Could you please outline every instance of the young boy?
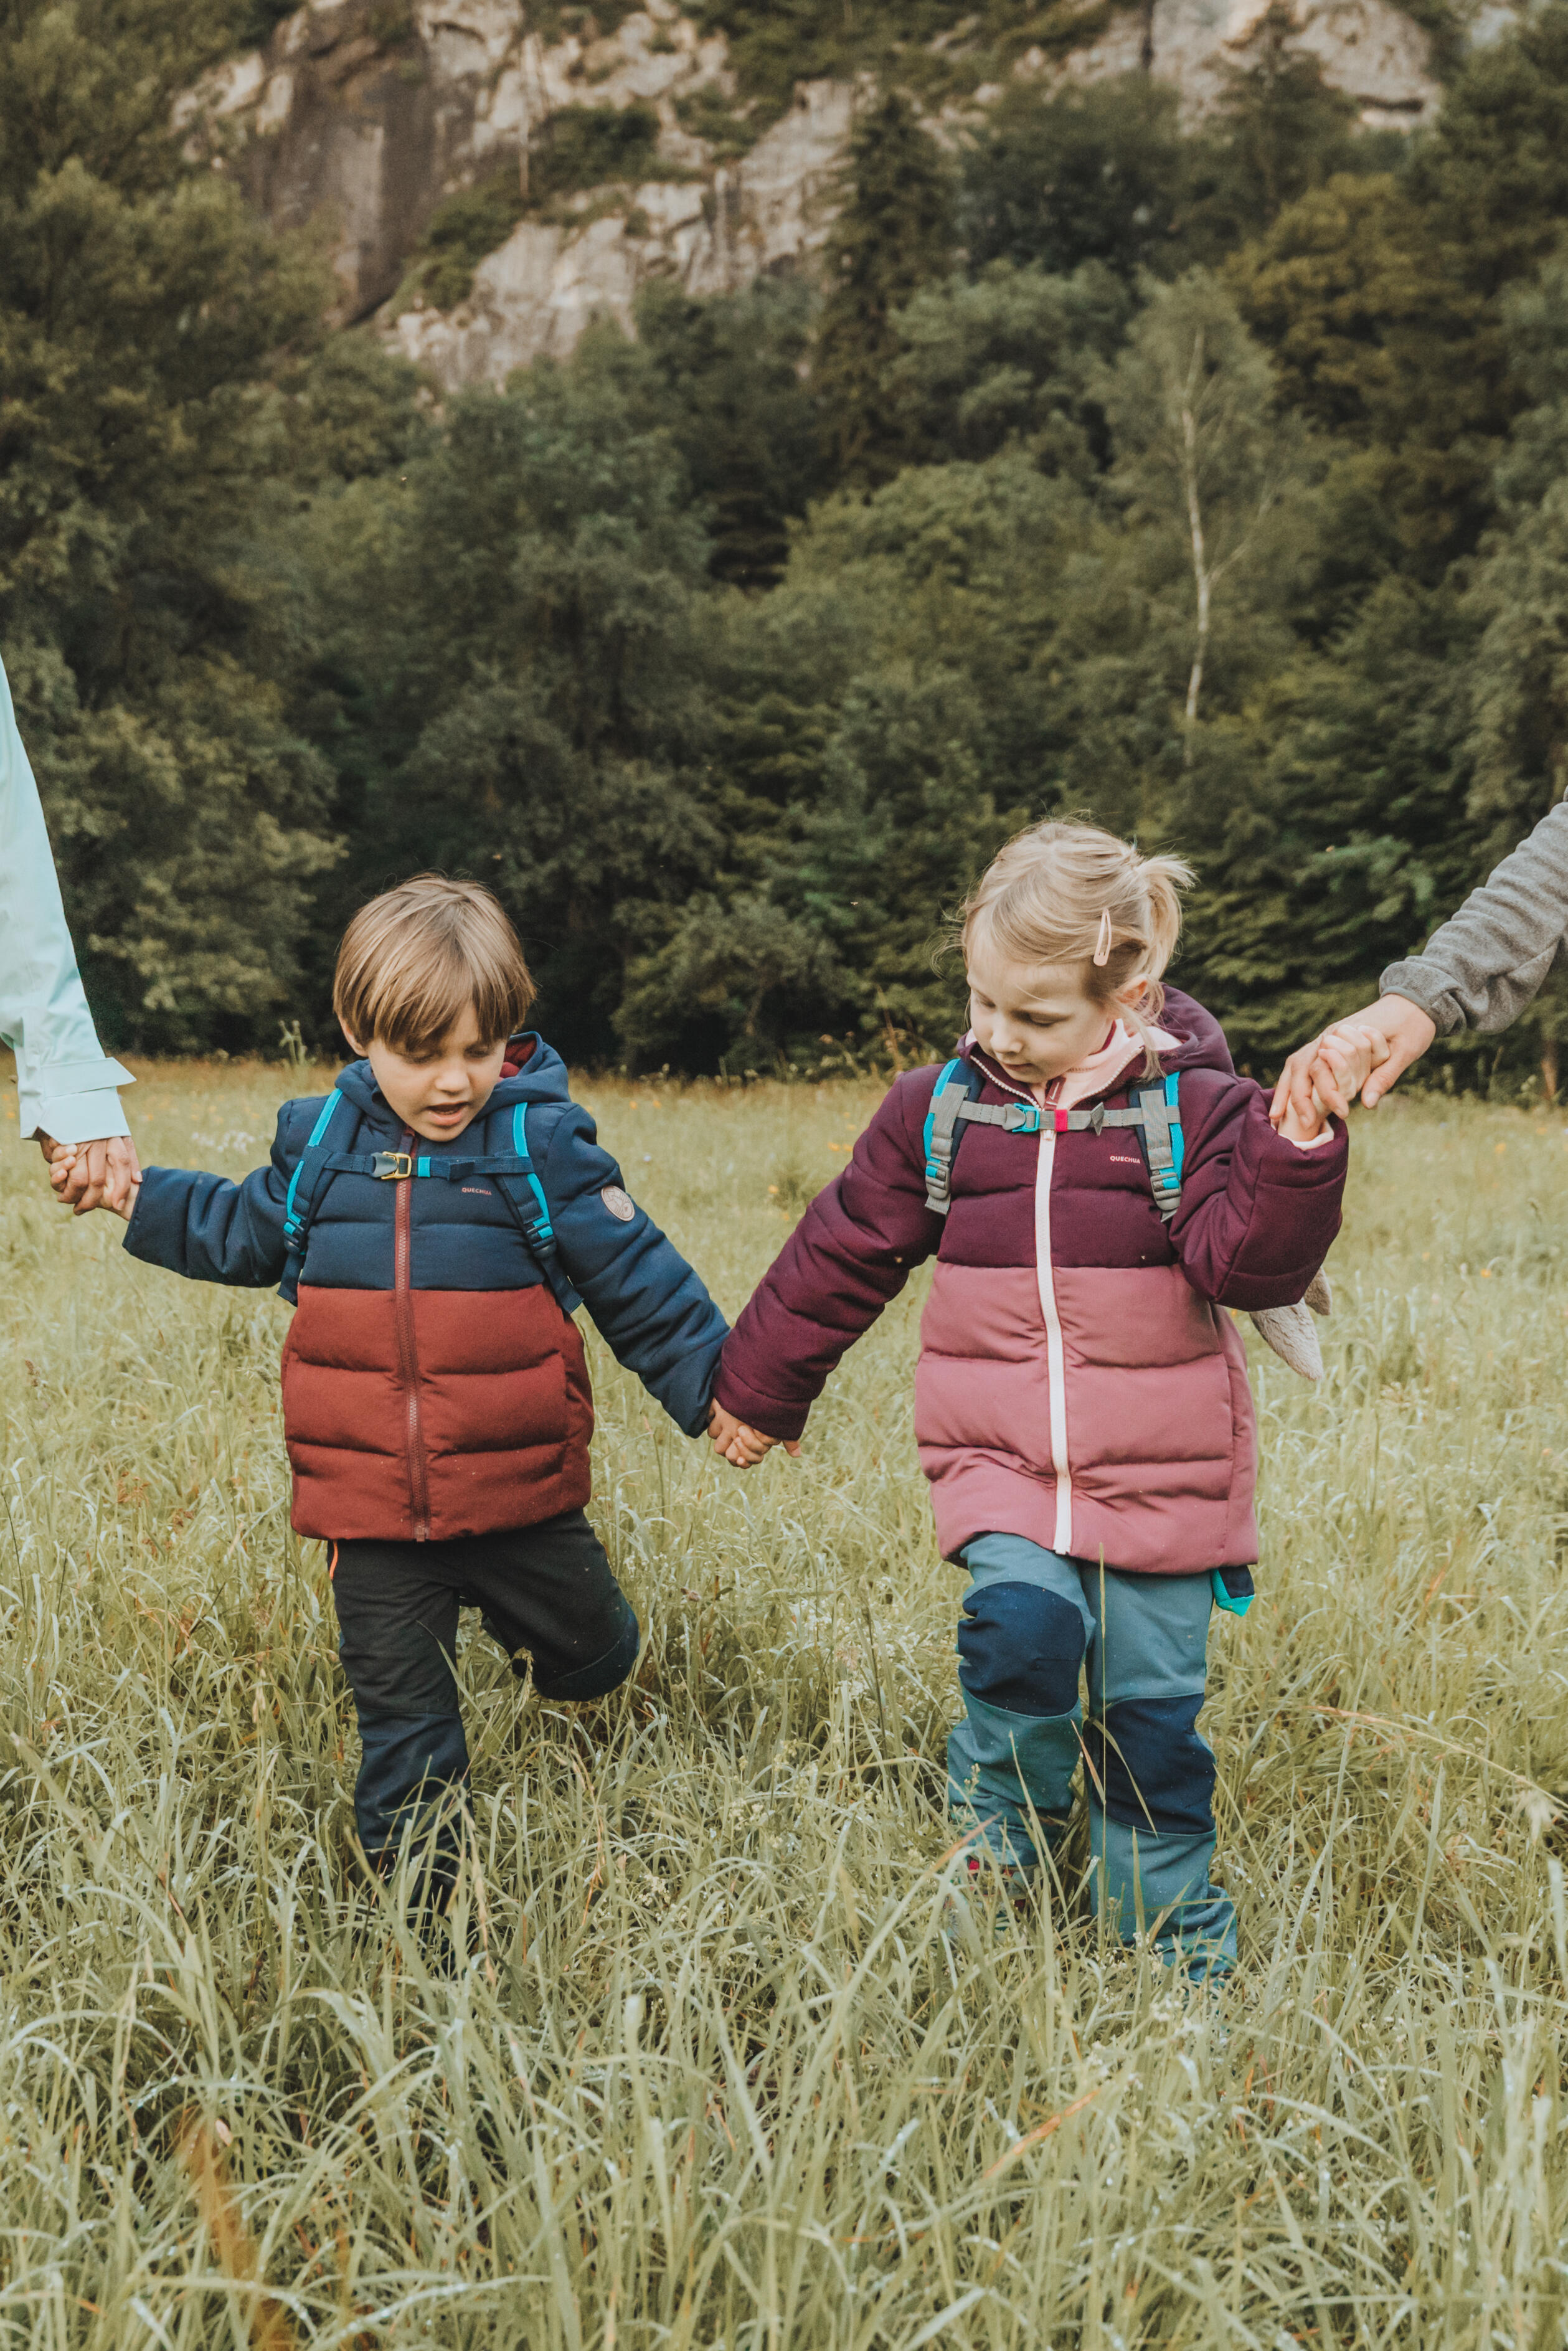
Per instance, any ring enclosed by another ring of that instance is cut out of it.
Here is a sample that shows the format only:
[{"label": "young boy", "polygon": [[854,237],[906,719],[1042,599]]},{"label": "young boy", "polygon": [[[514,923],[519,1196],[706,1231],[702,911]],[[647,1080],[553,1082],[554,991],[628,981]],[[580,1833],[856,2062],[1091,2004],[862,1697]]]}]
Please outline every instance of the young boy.
[{"label": "young boy", "polygon": [[[513,928],[495,898],[476,885],[424,875],[371,902],[348,925],[336,970],[333,1007],[356,1059],[329,1096],[284,1104],[269,1165],[235,1184],[209,1174],[150,1167],[131,1197],[125,1247],[136,1257],[193,1278],[250,1287],[276,1283],[298,1307],[281,1359],[285,1434],[294,1477],[293,1527],[329,1544],[343,1665],[353,1690],[363,1751],[355,1798],[360,1838],[373,1865],[388,1871],[418,1798],[463,1784],[469,1765],[451,1661],[461,1604],[476,1604],[520,1675],[528,1651],[541,1695],[587,1700],[616,1687],[635,1664],[640,1627],[587,1518],[592,1399],[573,1308],[584,1302],[609,1344],[689,1436],[702,1435],[727,1324],[694,1271],[628,1195],[586,1112],[570,1101],[563,1062],[537,1033],[517,1034],[536,994]],[[456,1839],[449,1804],[430,1860],[438,1882],[450,1878]]]}]

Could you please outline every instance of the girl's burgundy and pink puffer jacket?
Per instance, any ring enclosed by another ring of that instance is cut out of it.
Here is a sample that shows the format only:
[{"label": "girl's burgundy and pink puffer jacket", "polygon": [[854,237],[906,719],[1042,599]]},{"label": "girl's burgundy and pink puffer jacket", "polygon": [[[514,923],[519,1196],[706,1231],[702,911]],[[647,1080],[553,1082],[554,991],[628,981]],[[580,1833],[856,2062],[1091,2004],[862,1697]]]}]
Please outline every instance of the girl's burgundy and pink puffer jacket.
[{"label": "girl's burgundy and pink puffer jacket", "polygon": [[[955,1158],[947,1218],[926,1207],[923,1130],[938,1070],[924,1067],[895,1081],[840,1177],[814,1199],[727,1341],[715,1395],[727,1410],[776,1438],[797,1437],[830,1372],[923,1259],[936,1255],[916,1378],[916,1435],[946,1556],[985,1532],[1013,1532],[1055,1552],[1137,1572],[1186,1573],[1256,1562],[1256,1426],[1241,1340],[1224,1307],[1256,1309],[1298,1301],[1337,1234],[1348,1151],[1344,1131],[1309,1149],[1275,1135],[1260,1087],[1236,1075],[1219,1026],[1199,1005],[1172,990],[1162,1016],[1161,1071],[1177,1072],[1186,1148],[1181,1204],[1169,1228],[1160,1221],[1135,1130],[1021,1134],[970,1123]],[[1068,1099],[1120,1105],[1142,1074],[1142,1049],[1095,1057],[1097,1081]],[[1021,1092],[967,1044],[988,1081],[979,1100],[1001,1102]]]}]

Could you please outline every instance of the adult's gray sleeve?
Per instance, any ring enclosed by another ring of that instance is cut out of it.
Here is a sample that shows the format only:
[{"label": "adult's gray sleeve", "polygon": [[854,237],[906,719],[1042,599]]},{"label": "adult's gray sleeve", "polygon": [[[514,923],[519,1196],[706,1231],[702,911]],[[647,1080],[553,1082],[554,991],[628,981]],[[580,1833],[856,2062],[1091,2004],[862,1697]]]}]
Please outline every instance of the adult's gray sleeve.
[{"label": "adult's gray sleeve", "polygon": [[1568,931],[1568,802],[1559,802],[1430,939],[1421,955],[1390,966],[1382,975],[1381,990],[1413,1001],[1433,1019],[1439,1035],[1448,1036],[1468,1027],[1483,1032],[1504,1029],[1529,1006],[1542,986]]}]

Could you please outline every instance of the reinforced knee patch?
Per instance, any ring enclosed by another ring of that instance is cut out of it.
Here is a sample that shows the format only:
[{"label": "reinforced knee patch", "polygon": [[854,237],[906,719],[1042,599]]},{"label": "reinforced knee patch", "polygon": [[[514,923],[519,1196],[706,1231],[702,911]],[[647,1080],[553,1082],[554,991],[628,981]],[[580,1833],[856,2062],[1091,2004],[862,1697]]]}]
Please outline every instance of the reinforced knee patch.
[{"label": "reinforced knee patch", "polygon": [[1035,1717],[1064,1716],[1076,1706],[1085,1640],[1082,1612],[1062,1598],[1029,1583],[988,1583],[972,1587],[965,1595],[957,1638],[960,1682],[967,1695],[1013,1714]]},{"label": "reinforced knee patch", "polygon": [[1089,1766],[1109,1818],[1123,1826],[1159,1835],[1211,1832],[1216,1767],[1213,1753],[1196,1730],[1196,1720],[1205,1700],[1202,1691],[1165,1698],[1112,1700],[1103,1719],[1091,1720],[1084,1733]]},{"label": "reinforced knee patch", "polygon": [[620,1594],[621,1621],[612,1643],[597,1659],[559,1678],[535,1682],[541,1698],[580,1702],[604,1695],[620,1685],[634,1667],[640,1646],[640,1626],[632,1608]]}]

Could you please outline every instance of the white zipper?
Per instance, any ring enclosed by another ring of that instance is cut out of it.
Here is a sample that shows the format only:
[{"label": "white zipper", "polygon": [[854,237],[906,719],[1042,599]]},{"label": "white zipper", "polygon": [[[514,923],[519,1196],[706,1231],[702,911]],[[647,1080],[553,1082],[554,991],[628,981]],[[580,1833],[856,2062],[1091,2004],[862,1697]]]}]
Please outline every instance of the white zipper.
[{"label": "white zipper", "polygon": [[1051,1253],[1051,1196],[1056,1140],[1055,1106],[1049,1098],[1058,1081],[1042,1090],[1047,1098],[1042,1105],[1032,1089],[1019,1088],[983,1061],[985,1075],[1003,1091],[1041,1108],[1041,1121],[1035,1195],[1035,1238],[1038,1289],[1047,1339],[1051,1454],[1056,1483],[1056,1510],[1051,1547],[1060,1556],[1071,1557],[1072,1481],[1067,1441],[1064,1347],[1055,1292]]},{"label": "white zipper", "polygon": [[1054,1286],[1051,1253],[1051,1197],[1056,1140],[1053,1108],[1049,1104],[1043,1109],[1035,1192],[1035,1238],[1038,1288],[1047,1339],[1051,1453],[1056,1481],[1056,1515],[1051,1547],[1059,1555],[1071,1558],[1072,1489],[1066,1426],[1064,1346]]}]

